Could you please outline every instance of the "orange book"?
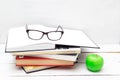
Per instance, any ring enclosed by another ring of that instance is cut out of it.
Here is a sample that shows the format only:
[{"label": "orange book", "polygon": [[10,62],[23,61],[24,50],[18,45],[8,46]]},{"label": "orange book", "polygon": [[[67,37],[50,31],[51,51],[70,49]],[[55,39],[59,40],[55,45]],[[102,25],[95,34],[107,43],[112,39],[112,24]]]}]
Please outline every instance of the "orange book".
[{"label": "orange book", "polygon": [[49,58],[39,57],[25,56],[22,58],[18,56],[16,56],[16,66],[73,66],[75,62],[73,61],[60,60]]}]

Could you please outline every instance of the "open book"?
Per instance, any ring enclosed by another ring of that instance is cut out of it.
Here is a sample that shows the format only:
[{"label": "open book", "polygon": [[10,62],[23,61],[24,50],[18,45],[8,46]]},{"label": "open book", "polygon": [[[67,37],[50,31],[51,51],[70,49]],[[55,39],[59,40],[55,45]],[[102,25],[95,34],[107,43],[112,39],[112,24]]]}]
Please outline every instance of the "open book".
[{"label": "open book", "polygon": [[[13,28],[9,30],[8,37],[6,44],[6,50],[4,51],[9,52],[24,51],[37,50],[50,49],[54,49],[56,45],[60,45],[75,46],[81,47],[94,48],[100,48],[89,38],[88,37],[84,32],[80,30],[66,29],[63,28],[64,33],[61,39],[56,41],[52,41],[50,40],[45,36],[43,36],[43,38],[39,40],[33,40],[29,38],[27,33],[26,32],[26,26],[20,26],[22,27]],[[42,31],[45,32],[54,31],[57,29],[54,27],[48,27],[41,25],[28,25],[28,29],[30,29]]]}]

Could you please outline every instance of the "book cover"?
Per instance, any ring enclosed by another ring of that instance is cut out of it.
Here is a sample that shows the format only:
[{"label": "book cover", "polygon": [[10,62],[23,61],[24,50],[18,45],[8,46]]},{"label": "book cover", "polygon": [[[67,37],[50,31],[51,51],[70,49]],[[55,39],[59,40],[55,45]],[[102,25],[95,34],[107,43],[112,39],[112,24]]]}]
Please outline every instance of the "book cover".
[{"label": "book cover", "polygon": [[[55,48],[55,45],[64,45],[73,46],[92,48],[99,48],[84,32],[80,30],[68,29],[63,28],[64,33],[61,38],[60,40],[54,41],[49,40],[46,36],[43,36],[43,38],[39,40],[33,40],[29,38],[27,33],[26,30],[26,26],[20,26],[22,27],[13,28],[9,30],[8,34],[8,38],[6,44],[6,50],[4,51],[8,52],[12,52],[19,51],[17,52],[21,51],[36,50],[51,49]],[[56,28],[54,27],[48,27],[41,25],[28,25],[28,29],[37,30],[44,32],[54,31],[58,28],[56,26]],[[42,43],[43,45],[41,46],[40,44]],[[38,36],[40,35],[35,35]],[[31,46],[33,47],[28,47]],[[43,44],[47,44],[45,45]],[[47,45],[48,44],[48,47]]]},{"label": "book cover", "polygon": [[26,73],[30,73],[40,71],[49,69],[58,67],[56,66],[22,66],[22,68]]},{"label": "book cover", "polygon": [[21,58],[22,57],[16,56],[16,66],[73,66],[75,62],[73,61],[59,60],[50,58],[38,57],[25,56]]}]

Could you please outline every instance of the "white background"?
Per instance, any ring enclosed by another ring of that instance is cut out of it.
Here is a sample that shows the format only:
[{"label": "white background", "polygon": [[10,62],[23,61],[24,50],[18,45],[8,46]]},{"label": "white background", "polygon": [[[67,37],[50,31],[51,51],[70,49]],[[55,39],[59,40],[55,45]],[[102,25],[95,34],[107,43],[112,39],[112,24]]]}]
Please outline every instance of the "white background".
[{"label": "white background", "polygon": [[6,42],[7,32],[10,28],[22,26],[26,24],[40,24],[45,25],[51,27],[53,26],[54,27],[58,25],[62,25],[64,27],[78,29],[83,29],[91,39],[92,38],[96,43],[101,44],[105,44],[103,43],[110,44],[119,44],[120,42],[120,0],[0,0],[0,43],[2,43]]}]

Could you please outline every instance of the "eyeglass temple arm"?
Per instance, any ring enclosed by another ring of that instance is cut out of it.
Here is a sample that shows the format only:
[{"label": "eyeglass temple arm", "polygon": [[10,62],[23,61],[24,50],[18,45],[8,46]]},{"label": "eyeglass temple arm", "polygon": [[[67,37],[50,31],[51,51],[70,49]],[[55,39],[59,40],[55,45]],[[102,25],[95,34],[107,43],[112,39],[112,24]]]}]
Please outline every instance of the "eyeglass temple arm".
[{"label": "eyeglass temple arm", "polygon": [[26,23],[25,27],[26,25],[26,32],[28,29],[28,25]]},{"label": "eyeglass temple arm", "polygon": [[58,30],[60,27],[63,32],[63,29],[60,25],[58,26],[56,31],[58,31]]}]

